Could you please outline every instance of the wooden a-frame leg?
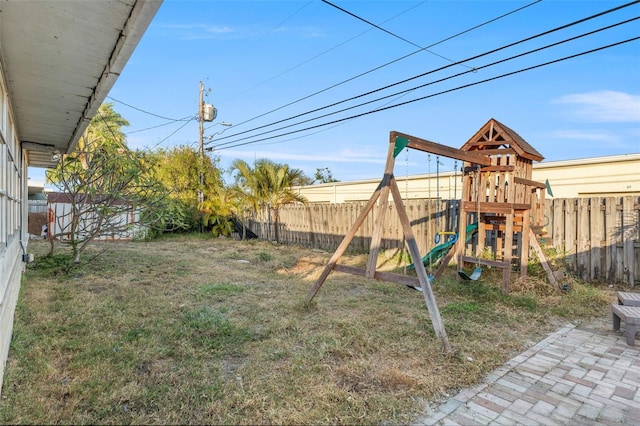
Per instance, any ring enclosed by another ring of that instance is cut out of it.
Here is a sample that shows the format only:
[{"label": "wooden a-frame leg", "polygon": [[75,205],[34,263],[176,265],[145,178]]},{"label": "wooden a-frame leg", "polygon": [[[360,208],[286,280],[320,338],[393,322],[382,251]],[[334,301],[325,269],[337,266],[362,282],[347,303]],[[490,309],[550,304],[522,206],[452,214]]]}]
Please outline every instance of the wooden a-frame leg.
[{"label": "wooden a-frame leg", "polygon": [[380,250],[385,217],[389,199],[390,181],[394,179],[393,174],[395,159],[394,155],[395,149],[395,140],[390,134],[390,143],[388,148],[387,159],[385,165],[384,176],[381,185],[380,200],[377,209],[378,213],[375,218],[374,227],[369,251],[369,255],[365,271],[365,276],[369,278],[373,278],[376,272],[378,256]]},{"label": "wooden a-frame leg", "polygon": [[388,207],[389,189],[389,182],[394,176],[390,174],[385,174],[385,178],[381,184],[380,200],[376,209],[377,213],[374,224],[373,234],[371,240],[368,259],[365,271],[365,276],[369,278],[373,278],[376,271],[378,256],[380,250],[386,212]]},{"label": "wooden a-frame leg", "polygon": [[388,178],[385,176],[372,196],[356,220],[349,232],[346,234],[341,243],[332,256],[329,262],[312,288],[306,298],[305,304],[309,304],[325,281],[328,276],[335,266],[337,262],[344,253],[368,214],[380,196],[383,185],[388,185]]},{"label": "wooden a-frame leg", "polygon": [[405,238],[421,287],[430,316],[434,330],[443,347],[444,353],[451,353],[452,349],[447,336],[431,286],[427,273],[421,258],[420,251],[411,228],[410,222],[402,201],[402,198],[396,182],[392,175],[390,183],[390,187],[396,207],[397,212],[402,226]]}]

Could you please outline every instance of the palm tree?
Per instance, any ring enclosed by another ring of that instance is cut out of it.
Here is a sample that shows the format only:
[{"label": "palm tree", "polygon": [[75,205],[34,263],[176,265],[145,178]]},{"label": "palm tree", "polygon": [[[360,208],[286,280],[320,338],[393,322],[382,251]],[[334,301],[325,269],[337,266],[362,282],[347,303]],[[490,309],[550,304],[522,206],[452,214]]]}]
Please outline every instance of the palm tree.
[{"label": "palm tree", "polygon": [[237,170],[236,181],[239,186],[245,189],[244,193],[249,204],[257,211],[263,207],[267,209],[268,219],[270,223],[272,212],[275,231],[275,241],[279,243],[279,211],[282,206],[297,202],[306,203],[306,198],[291,189],[306,177],[300,169],[291,168],[286,164],[279,164],[267,159],[256,160],[253,168],[243,160],[237,159],[232,163],[232,170]]},{"label": "palm tree", "polygon": [[77,145],[76,149],[78,156],[84,170],[86,170],[91,159],[90,157],[94,151],[107,145],[112,145],[120,152],[126,149],[126,137],[121,127],[129,126],[129,122],[113,109],[113,103],[102,103],[96,114],[92,119],[89,126],[85,130]]}]

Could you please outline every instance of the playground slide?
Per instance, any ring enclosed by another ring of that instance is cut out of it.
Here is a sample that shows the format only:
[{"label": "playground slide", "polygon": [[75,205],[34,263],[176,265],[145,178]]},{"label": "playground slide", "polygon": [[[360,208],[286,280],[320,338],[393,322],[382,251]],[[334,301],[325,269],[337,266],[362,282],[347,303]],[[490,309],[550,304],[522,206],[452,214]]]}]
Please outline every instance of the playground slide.
[{"label": "playground slide", "polygon": [[[448,241],[442,244],[436,246],[425,255],[422,259],[424,266],[427,267],[433,266],[435,264],[443,257],[456,242],[455,240],[453,241]],[[469,242],[475,233],[477,233],[478,225],[477,223],[472,223],[467,226],[466,231],[466,242]],[[413,270],[415,267],[413,263],[407,267],[409,270]]]}]

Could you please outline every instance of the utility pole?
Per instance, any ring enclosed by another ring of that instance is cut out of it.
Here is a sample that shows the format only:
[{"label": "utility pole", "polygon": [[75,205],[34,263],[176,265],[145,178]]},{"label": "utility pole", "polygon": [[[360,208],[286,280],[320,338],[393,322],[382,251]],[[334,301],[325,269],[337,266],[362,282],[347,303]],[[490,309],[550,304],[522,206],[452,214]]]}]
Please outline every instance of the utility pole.
[{"label": "utility pole", "polygon": [[[203,190],[204,184],[204,148],[203,137],[204,129],[203,125],[204,119],[204,109],[203,96],[204,86],[201,80],[200,82],[199,89],[199,107],[198,111],[199,131],[199,146],[200,168],[199,178],[198,199],[198,209],[200,209],[204,199],[204,194]],[[204,217],[202,212],[200,216],[201,221],[200,226],[200,232],[204,232],[204,226],[203,221]]]},{"label": "utility pole", "polygon": [[[199,157],[200,161],[199,184],[197,198],[199,210],[202,206],[201,205],[204,201],[204,189],[205,185],[204,168],[205,164],[204,149],[204,122],[211,122],[215,120],[217,116],[217,109],[211,104],[205,104],[203,99],[204,93],[204,84],[200,80],[199,93],[198,122],[199,122]],[[204,232],[204,215],[202,212],[201,217],[200,232]],[[220,124],[227,126],[231,126],[230,123],[221,122]]]}]

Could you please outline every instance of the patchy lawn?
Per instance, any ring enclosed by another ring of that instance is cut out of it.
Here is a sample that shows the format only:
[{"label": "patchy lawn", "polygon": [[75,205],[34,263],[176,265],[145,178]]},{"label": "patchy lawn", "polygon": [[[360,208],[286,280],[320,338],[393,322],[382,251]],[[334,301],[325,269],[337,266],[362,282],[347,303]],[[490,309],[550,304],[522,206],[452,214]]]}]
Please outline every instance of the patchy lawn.
[{"label": "patchy lawn", "polygon": [[[37,254],[25,277],[17,311],[13,338],[0,401],[0,419],[3,423],[180,424],[395,424],[411,422],[423,409],[426,401],[440,399],[481,380],[484,375],[569,320],[578,321],[606,314],[614,290],[573,283],[567,293],[557,293],[536,278],[513,283],[513,294],[504,297],[499,290],[501,275],[485,272],[480,282],[456,282],[453,269],[433,287],[454,354],[444,355],[434,333],[422,293],[403,286],[333,272],[309,307],[304,305],[305,297],[332,253],[287,246],[195,236],[165,238],[157,241],[93,245],[84,257],[92,261],[66,271],[66,254],[43,258],[48,246],[42,241],[33,241],[28,248]],[[345,261],[361,265],[367,257],[352,255]]]}]

